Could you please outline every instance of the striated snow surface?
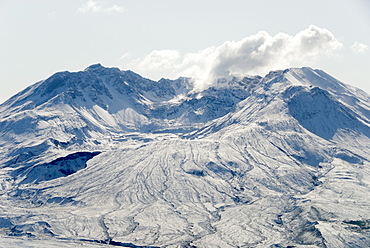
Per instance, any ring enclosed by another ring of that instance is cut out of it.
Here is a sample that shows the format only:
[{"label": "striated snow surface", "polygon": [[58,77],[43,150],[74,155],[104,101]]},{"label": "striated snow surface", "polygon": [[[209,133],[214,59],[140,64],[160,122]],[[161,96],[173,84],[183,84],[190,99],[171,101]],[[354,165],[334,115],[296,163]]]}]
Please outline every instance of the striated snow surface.
[{"label": "striated snow surface", "polygon": [[194,91],[192,78],[181,78],[174,80],[162,79],[156,83],[133,72],[103,67],[97,63],[80,72],[61,72],[31,86],[0,105],[0,247],[7,247],[235,247],[370,247],[370,96],[361,90],[344,84],[322,71],[309,68],[296,68],[271,72],[264,77],[235,78],[230,81],[220,80],[213,86],[200,92]]}]

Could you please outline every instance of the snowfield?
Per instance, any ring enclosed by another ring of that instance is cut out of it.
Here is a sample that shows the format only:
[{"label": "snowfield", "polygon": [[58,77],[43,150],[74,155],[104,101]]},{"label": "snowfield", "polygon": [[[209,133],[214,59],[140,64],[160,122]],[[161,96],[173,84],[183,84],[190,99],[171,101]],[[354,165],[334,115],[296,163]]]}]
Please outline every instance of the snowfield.
[{"label": "snowfield", "polygon": [[182,78],[155,82],[129,71],[121,71],[116,68],[105,68],[97,63],[80,72],[61,72],[33,85],[11,98],[0,106],[0,247],[7,247],[248,247],[370,247],[370,123],[370,96],[361,90],[344,84],[322,71],[309,68],[296,68],[271,72],[264,77],[235,78],[226,83],[222,81],[200,92],[194,91],[192,78]]}]

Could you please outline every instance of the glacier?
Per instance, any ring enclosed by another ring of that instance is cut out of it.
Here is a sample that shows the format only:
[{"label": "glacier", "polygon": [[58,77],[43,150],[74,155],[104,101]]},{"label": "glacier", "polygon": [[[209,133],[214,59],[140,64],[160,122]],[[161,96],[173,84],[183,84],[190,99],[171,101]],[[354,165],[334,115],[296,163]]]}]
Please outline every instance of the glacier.
[{"label": "glacier", "polygon": [[79,72],[60,72],[27,88],[9,99],[0,106],[0,247],[112,247],[361,247],[370,247],[370,114],[370,97],[366,92],[341,82],[321,70],[305,67],[274,71],[264,76],[235,77],[230,80],[220,79],[208,88],[201,91],[194,90],[194,80],[190,78],[151,80],[132,72],[95,64]]}]

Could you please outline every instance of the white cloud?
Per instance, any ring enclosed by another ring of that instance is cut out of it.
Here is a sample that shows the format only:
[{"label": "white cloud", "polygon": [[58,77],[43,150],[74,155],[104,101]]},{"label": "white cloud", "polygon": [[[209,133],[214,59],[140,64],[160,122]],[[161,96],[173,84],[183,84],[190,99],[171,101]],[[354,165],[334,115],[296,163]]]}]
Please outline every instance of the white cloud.
[{"label": "white cloud", "polygon": [[355,42],[351,47],[352,51],[355,53],[360,54],[365,53],[369,49],[367,45],[364,44],[359,42]]},{"label": "white cloud", "polygon": [[137,59],[131,63],[138,66],[139,66],[143,68],[147,68],[149,70],[168,70],[175,69],[180,65],[178,65],[180,57],[180,53],[176,50],[154,50],[144,58],[142,59]]},{"label": "white cloud", "polygon": [[209,47],[194,53],[189,53],[181,55],[179,51],[173,50],[155,50],[143,58],[136,59],[128,65],[132,69],[144,75],[151,77],[163,77],[176,78],[180,76],[187,76],[197,78],[203,84],[202,88],[213,82],[218,78],[223,77],[229,77],[235,75],[244,76],[242,75],[258,74],[262,75],[271,70],[282,69],[295,66],[304,66],[315,61],[323,55],[332,55],[336,50],[341,48],[343,44],[337,40],[331,32],[325,29],[311,25],[310,27],[300,32],[293,36],[283,33],[272,36],[265,31],[261,31],[254,35],[249,36],[239,41],[227,41],[219,46],[215,46]]},{"label": "white cloud", "polygon": [[106,8],[105,11],[112,12],[110,11],[114,12],[117,12],[122,13],[124,10],[124,8],[120,6],[114,5],[113,6]]},{"label": "white cloud", "polygon": [[124,8],[120,6],[115,5],[108,7],[107,8],[103,2],[99,0],[89,0],[81,6],[78,11],[83,13],[92,12],[92,13],[97,12],[117,12],[122,13],[124,10]]}]

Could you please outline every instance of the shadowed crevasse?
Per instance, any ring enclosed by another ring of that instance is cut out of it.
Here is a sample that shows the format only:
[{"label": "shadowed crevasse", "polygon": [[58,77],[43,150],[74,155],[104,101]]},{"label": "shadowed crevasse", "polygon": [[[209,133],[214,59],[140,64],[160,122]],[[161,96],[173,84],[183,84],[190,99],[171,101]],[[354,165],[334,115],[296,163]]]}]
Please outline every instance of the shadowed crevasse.
[{"label": "shadowed crevasse", "polygon": [[40,164],[32,167],[19,169],[13,172],[13,176],[18,177],[26,176],[22,183],[37,183],[42,181],[46,181],[61,177],[64,177],[72,174],[86,167],[87,166],[86,162],[101,153],[99,152],[77,152],[69,155],[65,157],[61,157],[54,160],[49,163]]}]

